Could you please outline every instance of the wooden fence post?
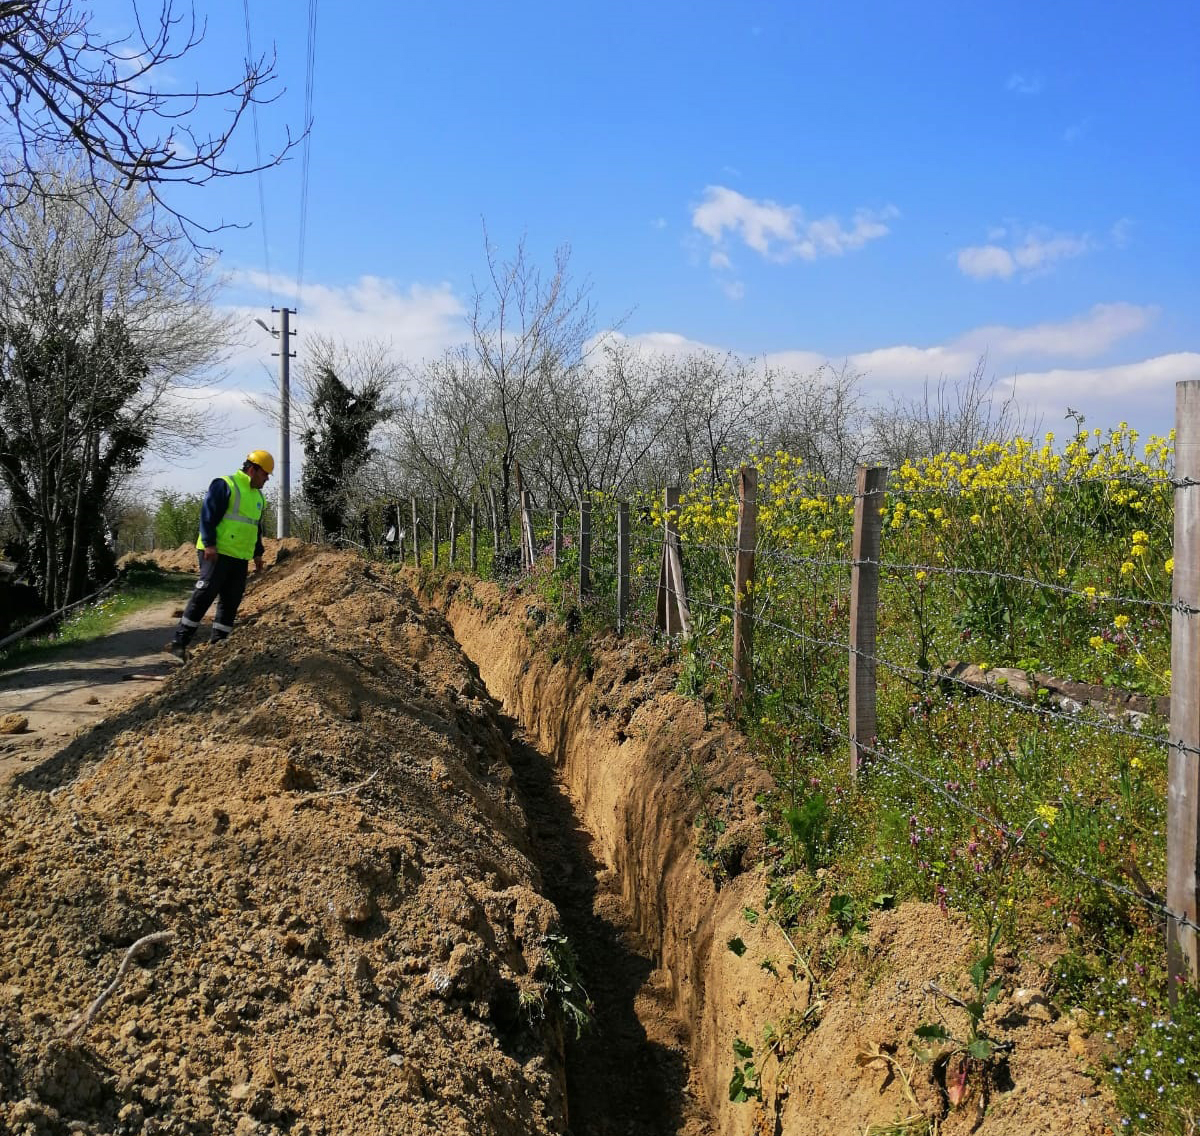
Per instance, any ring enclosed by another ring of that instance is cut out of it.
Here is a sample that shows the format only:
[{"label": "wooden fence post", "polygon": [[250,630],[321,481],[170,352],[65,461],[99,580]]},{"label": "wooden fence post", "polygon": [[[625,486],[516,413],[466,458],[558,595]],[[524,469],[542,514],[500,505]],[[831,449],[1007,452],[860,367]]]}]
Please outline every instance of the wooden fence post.
[{"label": "wooden fence post", "polygon": [[691,634],[691,622],[682,567],[682,553],[678,525],[680,491],[678,487],[668,487],[664,492],[664,538],[656,600],[656,629],[665,630],[667,634],[673,636],[681,633],[686,636]]},{"label": "wooden fence post", "polygon": [[1172,914],[1168,917],[1166,933],[1169,993],[1174,1006],[1181,984],[1200,985],[1200,943],[1197,938],[1198,896],[1200,889],[1200,548],[1196,547],[1200,537],[1200,380],[1188,380],[1176,384],[1175,470],[1178,483],[1174,493],[1173,600],[1171,648],[1171,688],[1168,769],[1167,863],[1167,905]]},{"label": "wooden fence post", "polygon": [[432,567],[437,569],[439,561],[439,541],[438,518],[437,498],[434,497],[431,504],[431,543],[432,547],[431,558]]},{"label": "wooden fence post", "polygon": [[732,695],[735,706],[741,706],[753,690],[753,585],[755,568],[757,469],[752,466],[742,466],[739,476],[739,499],[735,575],[733,641],[733,678]]},{"label": "wooden fence post", "polygon": [[520,533],[523,564],[527,571],[532,571],[536,556],[532,515],[529,494],[527,490],[522,489],[520,496]]},{"label": "wooden fence post", "polygon": [[624,632],[628,612],[630,592],[630,551],[629,547],[630,531],[629,506],[627,502],[619,502],[617,514],[617,630],[619,635]]},{"label": "wooden fence post", "polygon": [[477,502],[473,500],[471,504],[469,550],[471,574],[477,574],[478,570],[478,513]]},{"label": "wooden fence post", "polygon": [[411,499],[412,532],[413,540],[413,546],[414,566],[419,568],[420,564],[420,548],[418,524],[418,508],[415,494]]},{"label": "wooden fence post", "polygon": [[876,701],[877,686],[876,639],[878,604],[880,547],[882,528],[881,509],[888,475],[887,467],[861,467],[857,468],[853,529],[850,608],[849,689],[848,711],[850,742],[850,773],[854,780],[866,756],[865,747],[873,745],[877,734]]},{"label": "wooden fence post", "polygon": [[590,568],[592,533],[591,522],[591,502],[585,498],[580,498],[580,531],[579,592],[581,599],[591,593]]},{"label": "wooden fence post", "polygon": [[556,569],[561,562],[563,545],[563,522],[562,511],[555,509],[552,517],[553,533],[553,565]]}]

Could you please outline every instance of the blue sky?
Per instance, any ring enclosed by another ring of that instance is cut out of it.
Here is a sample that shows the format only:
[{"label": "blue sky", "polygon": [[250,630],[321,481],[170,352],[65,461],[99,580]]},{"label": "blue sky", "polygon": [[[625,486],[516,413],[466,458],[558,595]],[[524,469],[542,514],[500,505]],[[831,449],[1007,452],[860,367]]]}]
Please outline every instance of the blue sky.
[{"label": "blue sky", "polygon": [[[203,440],[186,469],[152,468],[152,484],[194,489],[252,445],[276,446],[274,430],[241,401],[242,393],[272,386],[271,342],[250,320],[282,304],[297,308],[298,351],[309,334],[389,339],[414,364],[463,339],[465,305],[484,270],[483,223],[502,254],[524,236],[529,256],[548,267],[556,247],[569,244],[574,278],[590,284],[600,329],[623,317],[622,334],[657,349],[704,345],[808,372],[825,360],[862,370],[872,393],[918,394],[924,381],[963,379],[985,351],[990,375],[1060,434],[1067,405],[1103,426],[1125,419],[1146,431],[1170,428],[1176,380],[1200,377],[1197,195],[1200,188],[1200,5],[1190,2],[820,3],[641,2],[360,3],[318,9],[302,288],[299,293],[301,156],[263,175],[212,185],[180,202],[199,217],[247,223],[219,235],[226,302],[248,329],[224,382],[211,393],[238,434]],[[247,12],[255,51],[276,49],[281,97],[258,116],[264,154],[304,117],[307,6],[282,0],[196,1],[209,26],[204,48],[174,66],[164,83],[227,82],[245,54]],[[253,160],[255,135],[248,127],[237,142],[241,158]],[[101,17],[119,26],[122,2],[106,0]]]}]

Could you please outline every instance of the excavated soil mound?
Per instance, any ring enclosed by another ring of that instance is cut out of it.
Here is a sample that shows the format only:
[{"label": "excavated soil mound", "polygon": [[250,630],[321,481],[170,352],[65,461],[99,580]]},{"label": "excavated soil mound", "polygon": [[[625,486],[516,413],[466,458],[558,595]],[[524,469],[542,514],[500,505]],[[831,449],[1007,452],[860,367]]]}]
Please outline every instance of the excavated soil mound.
[{"label": "excavated soil mound", "polygon": [[[423,610],[409,592],[348,554],[293,549],[249,591],[236,635],[219,647],[203,648],[155,693],[18,778],[0,801],[0,1133],[379,1133],[552,1133],[565,1129],[561,1027],[549,993],[561,958],[553,954],[558,918],[525,851],[525,820],[511,787],[505,733],[477,673],[459,652],[440,617]],[[79,1017],[116,978],[120,983],[88,1021]]]}]

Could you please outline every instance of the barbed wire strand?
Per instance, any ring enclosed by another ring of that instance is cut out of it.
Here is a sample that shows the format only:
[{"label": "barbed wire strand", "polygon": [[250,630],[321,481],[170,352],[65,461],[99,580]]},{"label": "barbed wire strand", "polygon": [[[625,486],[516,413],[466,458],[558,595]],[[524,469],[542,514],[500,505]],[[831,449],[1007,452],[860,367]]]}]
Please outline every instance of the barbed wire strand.
[{"label": "barbed wire strand", "polygon": [[[943,798],[992,827],[1001,831],[1006,838],[1023,840],[1026,833],[1035,820],[1031,820],[1018,834],[1016,826],[1005,820],[984,813],[947,790],[939,782],[911,766],[902,759],[887,753],[875,746],[851,738],[849,734],[833,727],[823,720],[788,702],[787,709],[818,726],[831,736],[850,744],[855,744],[859,750],[879,759],[885,763],[902,769],[916,780],[925,784]],[[1043,848],[1036,852],[1066,873],[1074,875],[1115,893],[1137,901],[1149,908],[1195,930],[1200,930],[1200,924],[1193,923],[1186,914],[1178,913],[1139,892],[1095,875],[1075,865],[1067,864]],[[764,688],[756,686],[754,691],[761,694]]]}]

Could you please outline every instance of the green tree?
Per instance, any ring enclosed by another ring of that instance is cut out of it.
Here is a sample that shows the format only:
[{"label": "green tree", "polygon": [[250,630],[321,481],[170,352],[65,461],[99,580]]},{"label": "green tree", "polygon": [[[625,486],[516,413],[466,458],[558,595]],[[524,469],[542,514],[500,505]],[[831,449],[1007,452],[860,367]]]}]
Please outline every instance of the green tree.
[{"label": "green tree", "polygon": [[154,519],[154,533],[156,546],[164,548],[175,548],[184,543],[195,542],[199,532],[199,521],[203,498],[199,496],[182,494],[175,491],[161,490],[158,496]]},{"label": "green tree", "polygon": [[81,597],[115,570],[104,516],[152,444],[162,453],[186,445],[203,429],[205,411],[172,396],[191,380],[205,382],[227,339],[226,321],[214,314],[205,269],[185,239],[148,257],[136,233],[152,204],[135,190],[101,201],[90,187],[87,172],[60,166],[56,175],[65,188],[62,196],[45,200],[11,186],[0,188],[0,477],[9,496],[18,538],[44,603],[52,610]]},{"label": "green tree", "polygon": [[343,382],[329,362],[319,365],[312,387],[307,426],[302,436],[305,457],[301,488],[304,496],[317,514],[327,538],[341,537],[347,529],[350,509],[349,478],[372,457],[371,433],[390,413],[384,403],[386,385],[382,379],[368,377],[356,388]]},{"label": "green tree", "polygon": [[80,598],[89,584],[113,576],[116,564],[100,516],[116,481],[139,465],[149,439],[144,425],[128,412],[129,397],[145,378],[146,362],[118,316],[110,316],[96,328],[86,329],[65,321],[55,328],[14,321],[0,327],[0,472],[8,488],[17,525],[25,536],[35,583],[49,608]]}]

